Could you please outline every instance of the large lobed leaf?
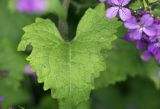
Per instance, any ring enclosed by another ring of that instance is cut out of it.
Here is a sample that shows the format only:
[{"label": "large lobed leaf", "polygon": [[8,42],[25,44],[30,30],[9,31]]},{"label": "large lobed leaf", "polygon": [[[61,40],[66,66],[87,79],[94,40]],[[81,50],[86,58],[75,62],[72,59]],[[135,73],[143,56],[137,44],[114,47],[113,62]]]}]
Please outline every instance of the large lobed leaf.
[{"label": "large lobed leaf", "polygon": [[105,12],[105,8],[104,4],[100,4],[96,9],[88,9],[84,16],[80,22],[77,29],[77,33],[75,37],[72,41],[68,42],[64,41],[61,37],[54,23],[49,20],[40,19],[36,19],[35,23],[24,28],[25,33],[19,45],[18,50],[23,52],[30,43],[33,48],[31,55],[27,59],[30,63],[34,71],[36,71],[38,76],[38,80],[40,83],[44,82],[44,90],[51,89],[52,95],[53,97],[58,99],[59,103],[60,109],[72,109],[76,105],[83,101],[88,100],[90,93],[90,91],[94,89],[94,79],[99,76],[99,72],[105,70],[106,65],[103,60],[103,56],[101,54],[101,49],[109,49],[113,48],[111,42],[116,39],[115,33],[117,28],[121,25],[116,19],[112,20],[106,19],[104,14]]}]

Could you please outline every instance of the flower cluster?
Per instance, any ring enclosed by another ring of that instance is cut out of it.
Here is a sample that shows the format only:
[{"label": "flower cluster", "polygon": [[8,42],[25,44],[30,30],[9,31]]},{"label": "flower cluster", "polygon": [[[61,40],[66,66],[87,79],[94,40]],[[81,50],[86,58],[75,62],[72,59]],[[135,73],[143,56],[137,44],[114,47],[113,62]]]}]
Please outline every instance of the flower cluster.
[{"label": "flower cluster", "polygon": [[16,0],[16,9],[21,12],[28,13],[42,13],[46,10],[48,6],[46,5],[48,5],[47,0]]},{"label": "flower cluster", "polygon": [[106,10],[106,17],[110,19],[111,19],[119,15],[120,19],[124,22],[124,26],[128,29],[128,33],[125,35],[125,39],[128,41],[135,41],[137,49],[141,50],[142,52],[141,58],[145,61],[148,61],[152,55],[159,63],[160,61],[160,19],[156,18],[148,11],[141,10],[137,10],[137,11],[136,15],[133,15],[130,9],[129,9],[124,6],[128,5],[131,0],[99,0],[102,2],[106,2],[112,6]]}]

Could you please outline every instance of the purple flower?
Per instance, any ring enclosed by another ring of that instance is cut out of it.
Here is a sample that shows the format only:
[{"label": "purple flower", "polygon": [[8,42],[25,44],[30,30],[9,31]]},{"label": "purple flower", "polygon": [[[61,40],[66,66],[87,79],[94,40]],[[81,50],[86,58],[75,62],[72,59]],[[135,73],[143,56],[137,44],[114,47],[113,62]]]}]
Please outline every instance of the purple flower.
[{"label": "purple flower", "polygon": [[37,76],[36,75],[34,71],[33,73],[31,66],[29,65],[28,64],[25,68],[25,73],[31,75],[33,78]]},{"label": "purple flower", "polygon": [[110,19],[111,19],[117,16],[118,13],[119,15],[121,19],[121,20],[126,21],[126,20],[131,18],[132,16],[131,11],[127,8],[123,7],[125,6],[132,0],[110,0],[110,1],[113,6],[107,9],[106,14],[106,16]]},{"label": "purple flower", "polygon": [[137,9],[137,14],[141,15],[141,16],[145,14],[150,14],[150,12],[145,10],[139,9],[138,11]]},{"label": "purple flower", "polygon": [[47,0],[16,0],[16,9],[21,12],[30,13],[40,13],[44,12],[47,8]]},{"label": "purple flower", "polygon": [[149,52],[152,53],[152,54],[159,63],[160,61],[160,47],[156,46],[153,42],[152,44],[149,44],[148,49]]},{"label": "purple flower", "polygon": [[130,35],[130,39],[131,38],[134,40],[140,40],[142,38],[143,34],[144,33],[152,39],[154,35],[155,36],[157,32],[157,31],[153,24],[154,24],[154,19],[150,14],[146,14],[142,16],[139,22],[136,22],[138,21],[134,18],[136,17],[134,17],[130,19],[125,22],[125,27],[133,31],[128,35]]},{"label": "purple flower", "polygon": [[1,102],[7,97],[4,96],[0,96],[0,102]]},{"label": "purple flower", "polygon": [[143,40],[138,40],[136,43],[136,48],[140,50],[143,49],[145,49],[146,42]]},{"label": "purple flower", "polygon": [[108,0],[98,0],[101,2],[106,2]]},{"label": "purple flower", "polygon": [[149,61],[151,56],[151,54],[147,51],[146,51],[141,55],[141,59],[144,61]]},{"label": "purple flower", "polygon": [[107,2],[108,4],[112,4],[111,1],[113,0],[98,0],[101,2]]}]

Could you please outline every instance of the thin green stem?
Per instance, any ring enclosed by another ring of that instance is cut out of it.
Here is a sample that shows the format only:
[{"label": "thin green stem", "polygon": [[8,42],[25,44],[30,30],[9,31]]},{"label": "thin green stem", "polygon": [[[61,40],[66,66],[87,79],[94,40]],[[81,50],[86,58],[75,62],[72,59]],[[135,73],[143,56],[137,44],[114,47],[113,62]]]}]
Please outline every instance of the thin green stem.
[{"label": "thin green stem", "polygon": [[68,33],[68,28],[67,19],[68,11],[70,3],[70,0],[63,0],[63,4],[62,4],[66,12],[66,19],[64,20],[60,18],[59,17],[58,25],[59,29],[64,40],[68,41],[69,40]]},{"label": "thin green stem", "polygon": [[149,1],[147,0],[145,0],[147,4],[148,5],[149,5]]},{"label": "thin green stem", "polygon": [[92,5],[89,3],[84,3],[82,4],[75,1],[71,1],[71,3],[74,7],[78,8],[77,9],[76,13],[79,13],[80,9],[82,9],[92,6],[93,4],[93,6],[97,5],[93,3]]},{"label": "thin green stem", "polygon": [[143,5],[143,9],[145,9],[145,4],[144,0],[140,0],[141,2],[142,7]]}]

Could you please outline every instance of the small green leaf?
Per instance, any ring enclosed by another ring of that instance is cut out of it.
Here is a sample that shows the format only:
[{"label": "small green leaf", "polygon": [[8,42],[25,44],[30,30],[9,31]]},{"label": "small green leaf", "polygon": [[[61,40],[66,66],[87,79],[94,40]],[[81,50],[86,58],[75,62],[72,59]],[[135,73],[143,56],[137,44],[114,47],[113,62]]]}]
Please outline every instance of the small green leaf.
[{"label": "small green leaf", "polygon": [[149,3],[153,3],[159,1],[157,0],[148,0]]},{"label": "small green leaf", "polygon": [[143,0],[132,0],[130,4],[129,3],[129,8],[133,9],[134,10],[141,9],[143,6]]},{"label": "small green leaf", "polygon": [[80,22],[77,29],[77,33],[74,39],[70,42],[65,42],[60,35],[54,23],[49,20],[37,19],[35,23],[24,28],[25,33],[19,45],[18,50],[23,51],[26,49],[27,45],[31,44],[33,48],[31,55],[27,59],[30,63],[34,71],[36,71],[38,76],[38,80],[40,83],[44,82],[44,89],[46,90],[51,89],[52,95],[54,98],[58,99],[59,103],[60,109],[72,109],[78,104],[89,99],[90,92],[94,89],[94,79],[98,77],[100,72],[104,70],[106,66],[103,60],[104,59],[101,53],[101,49],[108,49],[108,50],[112,48],[112,41],[116,39],[115,35],[117,28],[122,24],[117,21],[117,19],[111,20],[106,19],[105,14],[105,8],[104,4],[100,4],[96,9],[88,9],[83,17]]},{"label": "small green leaf", "polygon": [[160,17],[160,3],[158,2],[159,3],[155,3],[152,7],[153,9],[152,10],[152,14],[157,17]]}]

